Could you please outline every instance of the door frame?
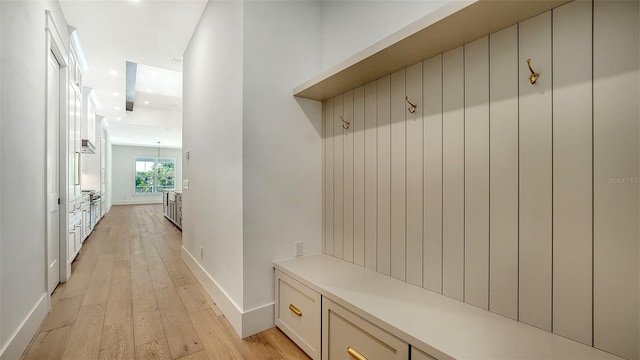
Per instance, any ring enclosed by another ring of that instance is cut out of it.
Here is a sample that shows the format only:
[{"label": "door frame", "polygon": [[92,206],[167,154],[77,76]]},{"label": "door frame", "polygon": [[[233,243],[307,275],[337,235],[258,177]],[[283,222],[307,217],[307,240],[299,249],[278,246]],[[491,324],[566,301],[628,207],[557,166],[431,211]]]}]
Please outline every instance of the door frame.
[{"label": "door frame", "polygon": [[[49,73],[49,54],[53,53],[60,66],[59,75],[59,93],[58,140],[59,146],[58,157],[59,177],[58,181],[60,205],[59,210],[59,256],[60,282],[64,282],[69,278],[66,269],[67,255],[62,246],[66,241],[66,236],[68,220],[66,205],[67,194],[63,182],[66,171],[60,171],[66,163],[66,140],[61,124],[66,124],[68,109],[67,93],[68,75],[68,50],[50,11],[46,9],[45,14],[45,53],[44,62],[45,68],[44,81],[47,85]],[[47,297],[48,307],[50,307],[51,299],[48,289],[49,274],[48,253],[48,238],[45,234],[43,246],[45,250],[44,264],[45,276],[44,286]],[[45,134],[44,159],[47,158],[48,141],[47,128],[50,120],[47,107],[50,95],[45,85],[44,111],[45,123],[44,130]],[[48,195],[46,176],[47,172],[47,163],[45,160],[44,169],[45,178],[44,185],[44,195]],[[48,227],[48,206],[45,206],[45,232]],[[45,198],[45,204],[49,202]]]}]

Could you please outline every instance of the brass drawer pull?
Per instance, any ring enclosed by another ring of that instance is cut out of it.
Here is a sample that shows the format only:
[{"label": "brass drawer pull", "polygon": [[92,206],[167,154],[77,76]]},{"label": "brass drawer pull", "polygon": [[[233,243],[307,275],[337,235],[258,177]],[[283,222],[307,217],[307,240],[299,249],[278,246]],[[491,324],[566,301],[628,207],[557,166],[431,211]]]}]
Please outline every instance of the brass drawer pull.
[{"label": "brass drawer pull", "polygon": [[352,357],[357,360],[367,360],[367,358],[352,347],[348,347],[347,350],[348,354]]},{"label": "brass drawer pull", "polygon": [[302,313],[295,305],[291,304],[290,303],[289,308],[294,314],[295,314],[300,317],[302,316]]}]

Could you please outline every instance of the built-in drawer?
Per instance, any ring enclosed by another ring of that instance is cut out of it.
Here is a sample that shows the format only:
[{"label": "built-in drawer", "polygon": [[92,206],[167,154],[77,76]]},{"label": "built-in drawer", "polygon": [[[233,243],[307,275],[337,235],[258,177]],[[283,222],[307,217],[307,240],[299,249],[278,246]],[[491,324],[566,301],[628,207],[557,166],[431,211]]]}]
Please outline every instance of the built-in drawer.
[{"label": "built-in drawer", "polygon": [[409,344],[379,328],[371,323],[330,300],[323,298],[322,327],[322,360],[375,360],[382,359],[386,360],[399,359],[405,360],[409,359]]},{"label": "built-in drawer", "polygon": [[431,356],[415,347],[411,346],[411,360],[437,360],[436,358]]},{"label": "built-in drawer", "polygon": [[314,360],[320,360],[320,330],[321,298],[320,294],[279,271],[275,269],[275,292],[276,296],[275,313],[275,324],[304,351]]}]

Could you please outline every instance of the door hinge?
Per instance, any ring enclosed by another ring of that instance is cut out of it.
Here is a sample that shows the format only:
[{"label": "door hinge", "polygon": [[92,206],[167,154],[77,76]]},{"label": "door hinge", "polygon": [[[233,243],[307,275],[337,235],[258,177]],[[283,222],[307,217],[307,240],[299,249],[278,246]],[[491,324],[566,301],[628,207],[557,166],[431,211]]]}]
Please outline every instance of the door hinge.
[{"label": "door hinge", "polygon": [[61,201],[61,200],[59,197],[57,200],[57,204],[60,205]]}]

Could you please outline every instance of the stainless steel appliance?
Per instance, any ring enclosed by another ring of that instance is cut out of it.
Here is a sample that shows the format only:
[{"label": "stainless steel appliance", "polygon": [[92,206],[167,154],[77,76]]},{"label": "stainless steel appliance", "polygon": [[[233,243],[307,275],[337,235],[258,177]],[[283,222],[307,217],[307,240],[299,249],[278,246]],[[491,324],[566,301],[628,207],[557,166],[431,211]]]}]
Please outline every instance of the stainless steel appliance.
[{"label": "stainless steel appliance", "polygon": [[83,194],[84,193],[89,195],[90,205],[90,227],[92,231],[99,220],[100,220],[101,216],[100,202],[101,200],[101,192],[94,190],[83,190]]}]

